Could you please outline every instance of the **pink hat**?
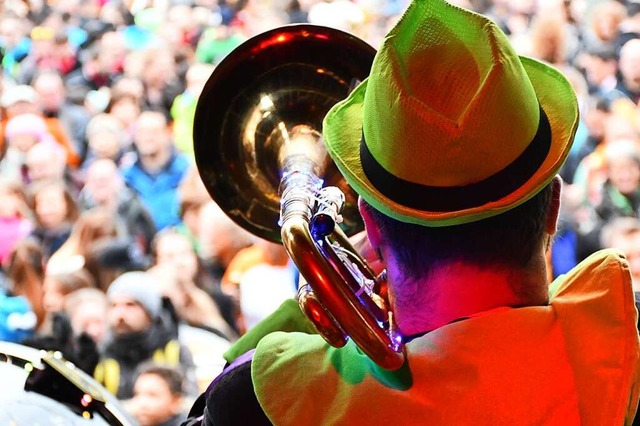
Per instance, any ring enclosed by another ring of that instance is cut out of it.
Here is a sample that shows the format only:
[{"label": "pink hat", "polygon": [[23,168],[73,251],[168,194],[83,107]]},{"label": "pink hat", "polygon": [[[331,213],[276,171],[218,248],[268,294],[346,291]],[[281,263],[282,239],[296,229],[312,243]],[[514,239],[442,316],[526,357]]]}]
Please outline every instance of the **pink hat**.
[{"label": "pink hat", "polygon": [[15,116],[9,119],[6,126],[5,135],[9,139],[17,135],[33,135],[39,141],[48,138],[49,134],[46,123],[43,118],[35,114],[26,113]]}]

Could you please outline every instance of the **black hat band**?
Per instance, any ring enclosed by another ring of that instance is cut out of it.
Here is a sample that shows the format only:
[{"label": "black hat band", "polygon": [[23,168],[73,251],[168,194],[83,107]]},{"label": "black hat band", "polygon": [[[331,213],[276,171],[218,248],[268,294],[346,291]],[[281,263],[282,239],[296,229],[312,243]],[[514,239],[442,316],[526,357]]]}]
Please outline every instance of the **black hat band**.
[{"label": "black hat band", "polygon": [[360,157],[364,173],[377,190],[386,197],[398,204],[414,209],[433,212],[446,212],[463,210],[477,207],[501,199],[514,192],[526,183],[538,170],[548,155],[551,145],[551,127],[546,114],[540,106],[540,118],[537,131],[528,147],[511,163],[501,170],[485,179],[468,185],[443,187],[424,185],[408,181],[398,177],[387,171],[372,155],[367,145],[363,134],[360,145]]}]

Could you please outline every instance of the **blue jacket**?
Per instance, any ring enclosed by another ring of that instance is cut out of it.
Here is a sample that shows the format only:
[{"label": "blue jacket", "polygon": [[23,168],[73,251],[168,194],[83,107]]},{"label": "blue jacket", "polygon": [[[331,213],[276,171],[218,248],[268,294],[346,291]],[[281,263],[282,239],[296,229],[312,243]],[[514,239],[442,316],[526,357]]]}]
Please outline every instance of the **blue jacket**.
[{"label": "blue jacket", "polygon": [[185,155],[174,153],[168,163],[159,173],[151,174],[145,171],[139,160],[122,172],[125,183],[139,195],[140,199],[151,215],[158,230],[179,224],[181,220],[179,213],[179,203],[177,189],[191,164]]}]

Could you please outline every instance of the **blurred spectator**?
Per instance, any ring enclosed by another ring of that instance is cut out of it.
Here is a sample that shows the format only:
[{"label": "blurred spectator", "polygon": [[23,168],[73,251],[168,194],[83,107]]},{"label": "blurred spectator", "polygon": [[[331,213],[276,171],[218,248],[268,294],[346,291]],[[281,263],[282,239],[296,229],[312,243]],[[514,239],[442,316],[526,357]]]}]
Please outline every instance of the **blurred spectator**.
[{"label": "blurred spectator", "polygon": [[640,146],[637,140],[619,140],[607,146],[604,153],[607,166],[607,180],[603,186],[603,194],[601,203],[596,209],[601,217],[607,221],[619,216],[638,216],[640,204]]},{"label": "blurred spectator", "polygon": [[619,33],[619,26],[626,18],[626,9],[622,3],[614,0],[603,0],[598,2],[594,2],[588,12],[589,16],[587,30],[583,33],[585,45],[590,47],[597,46],[605,46],[614,47]]},{"label": "blurred spectator", "polygon": [[14,295],[6,289],[0,287],[0,341],[20,343],[33,334],[36,327],[37,319],[27,298],[20,295]]},{"label": "blurred spectator", "polygon": [[58,72],[51,70],[45,70],[35,75],[33,82],[33,86],[38,95],[38,100],[40,109],[46,117],[53,117],[58,118],[62,127],[72,143],[75,151],[80,157],[81,161],[85,158],[87,149],[86,128],[90,118],[89,114],[83,106],[74,104],[68,101],[67,95],[67,91],[62,78]]},{"label": "blurred spectator", "polygon": [[187,237],[191,242],[198,256],[202,256],[199,238],[200,232],[200,218],[203,207],[208,204],[211,200],[210,196],[201,178],[195,165],[192,165],[178,188],[178,194],[180,209],[181,224],[176,227],[179,232]]},{"label": "blurred spectator", "polygon": [[31,40],[28,36],[31,25],[26,18],[8,13],[6,14],[0,14],[0,51],[2,58],[2,69],[14,79],[19,73],[19,64],[28,54],[31,47]]},{"label": "blurred spectator", "polygon": [[120,272],[111,268],[107,268],[101,264],[100,258],[97,253],[98,249],[106,245],[117,244],[118,233],[115,220],[108,210],[101,208],[97,208],[82,213],[78,219],[73,225],[69,236],[59,249],[54,252],[47,262],[47,273],[55,275],[69,273],[84,269],[89,273],[95,285],[104,290]]},{"label": "blurred spectator", "polygon": [[109,333],[101,359],[94,373],[95,378],[119,399],[126,400],[133,397],[133,387],[137,368],[145,362],[152,360],[165,365],[182,368],[190,385],[189,389],[196,392],[193,362],[189,351],[177,341],[174,325],[167,324],[167,318],[163,315],[161,296],[152,279],[145,272],[128,272],[117,278],[109,287],[107,294],[109,304],[107,313]]},{"label": "blurred spectator", "polygon": [[616,248],[623,252],[629,263],[632,278],[632,282],[636,303],[636,307],[640,309],[640,219],[628,217],[614,219],[605,226],[602,233],[602,243],[603,247]]},{"label": "blurred spectator", "polygon": [[156,233],[156,229],[152,218],[135,193],[124,185],[124,181],[114,162],[108,159],[101,159],[93,162],[87,169],[85,185],[78,198],[78,204],[81,210],[85,211],[99,207],[105,209],[114,219],[119,230],[119,237],[126,240],[143,256],[149,255],[152,241]]},{"label": "blurred spectator", "polygon": [[[130,95],[135,97],[139,103],[142,103],[144,96],[144,83],[139,79],[139,74],[135,73],[129,74],[125,69],[125,74],[114,83],[111,87],[111,91],[114,97],[118,98],[118,95]],[[132,52],[127,58],[135,56],[138,52]]]},{"label": "blurred spectator", "polygon": [[[247,0],[246,2],[234,4],[237,9],[234,17],[230,25],[238,27],[245,35],[252,36],[284,24],[287,20],[287,16],[281,8],[274,8],[269,3],[257,0]],[[338,8],[334,9],[334,20],[340,23],[351,18],[351,12],[356,13],[352,9],[345,5],[343,9]],[[347,17],[340,15],[340,11],[349,13]],[[340,4],[344,1],[346,4],[348,0],[339,0]]]},{"label": "blurred spectator", "polygon": [[640,149],[636,140],[619,140],[607,145],[604,151],[607,171],[606,179],[602,186],[600,201],[594,208],[600,223],[600,227],[618,217],[637,217],[640,213]]},{"label": "blurred spectator", "polygon": [[63,181],[74,196],[78,194],[82,186],[82,182],[79,181],[74,172],[67,167],[64,150],[58,145],[54,143],[38,143],[31,147],[27,152],[25,161],[27,177],[30,186],[40,182],[57,180]]},{"label": "blurred spectator", "polygon": [[[569,153],[569,157],[560,172],[563,178],[569,173],[573,174],[580,161],[578,158],[584,151],[590,152],[594,149],[590,145],[590,131],[589,126],[584,117],[591,106],[590,101],[591,99],[588,90],[588,85],[585,77],[579,70],[572,66],[566,64],[556,66],[564,75],[570,83],[576,94],[578,102],[579,112],[579,117],[578,124],[571,149]],[[566,180],[573,182],[573,175]]]},{"label": "blurred spectator", "polygon": [[[173,297],[172,301],[180,319],[193,326],[208,329],[229,340],[234,340],[237,336],[235,325],[235,314],[231,300],[220,292],[219,288],[210,282],[211,278],[207,274],[205,269],[201,267],[193,247],[187,237],[172,230],[164,230],[157,235],[154,244],[154,256],[156,265],[162,267],[167,266],[174,269],[175,283],[176,289],[170,293],[179,292],[178,297]],[[207,288],[209,294],[202,289]]]},{"label": "blurred spectator", "polygon": [[88,146],[87,155],[83,166],[86,167],[94,161],[98,159],[108,159],[113,161],[118,165],[125,161],[126,151],[126,133],[122,123],[113,115],[106,113],[99,113],[91,118],[87,126],[86,135]]},{"label": "blurred spectator", "polygon": [[46,271],[43,284],[43,305],[44,309],[47,314],[63,311],[65,306],[67,295],[77,290],[84,288],[90,288],[95,287],[95,283],[89,272],[81,268],[72,269],[68,272],[56,271],[52,272]]},{"label": "blurred spectator", "polygon": [[592,152],[583,158],[579,164],[574,175],[573,181],[583,193],[583,197],[586,202],[594,205],[600,203],[601,191],[602,185],[606,179],[606,161],[604,157],[604,151],[607,145],[621,139],[638,140],[638,133],[634,119],[629,113],[635,107],[629,100],[623,99],[618,99],[611,103],[611,114],[608,114],[603,124],[603,133],[602,140]]},{"label": "blurred spectator", "polygon": [[[185,285],[180,281],[175,267],[167,262],[163,262],[150,268],[147,272],[151,275],[164,297],[169,299],[171,306],[175,308],[178,324],[178,336],[179,342],[187,347],[192,355],[195,367],[195,375],[199,390],[204,393],[210,383],[222,370],[226,363],[224,356],[225,352],[230,348],[232,344],[228,337],[223,336],[221,332],[204,326],[204,317],[197,318],[196,315],[207,315],[207,311],[211,312],[211,302],[208,295],[198,292],[188,291]],[[189,317],[193,320],[199,326],[189,325]],[[214,311],[215,316],[220,314]]]},{"label": "blurred spectator", "polygon": [[69,41],[68,35],[64,29],[60,28],[55,28],[55,26],[61,26],[62,22],[50,22],[54,19],[59,19],[59,15],[53,14],[48,22],[34,28],[31,32],[32,45],[29,54],[21,63],[19,75],[17,77],[17,81],[24,84],[33,84],[33,80],[35,75],[44,70],[54,70],[64,76],[79,68],[79,64],[76,53],[76,49]]},{"label": "blurred spectator", "polygon": [[92,90],[96,90],[102,87],[110,87],[122,74],[122,69],[127,50],[121,33],[114,31],[106,31],[100,35],[100,37],[84,50],[81,56],[81,67],[68,75],[65,79],[66,84],[70,91],[77,94],[73,96],[79,97],[80,94],[85,94]]},{"label": "blurred spectator", "polygon": [[39,113],[39,109],[37,105],[37,94],[31,86],[25,85],[18,85],[5,88],[0,99],[0,104],[4,110],[4,115],[3,119],[8,119],[21,114],[28,113],[36,114]]},{"label": "blurred spectator", "polygon": [[60,181],[47,181],[34,185],[31,189],[31,201],[32,209],[35,213],[36,225],[30,236],[43,250],[45,261],[66,241],[70,234],[72,226],[78,216],[78,206],[64,183]]},{"label": "blurred spectator", "polygon": [[616,90],[624,96],[628,98],[637,105],[640,98],[640,39],[632,39],[623,45],[620,51],[619,64],[620,77],[616,86]]},{"label": "blurred spectator", "polygon": [[97,11],[96,15],[100,23],[111,29],[120,29],[127,25],[131,24],[134,18],[127,8],[126,2],[120,1],[113,1],[109,2],[97,1],[98,6],[96,7]]},{"label": "blurred spectator", "polygon": [[[137,77],[129,77],[125,76],[117,81],[111,88],[110,99],[104,112],[108,113],[118,119],[125,131],[124,148],[128,149],[132,147],[133,136],[135,131],[135,124],[142,110],[144,94],[144,88],[141,80]],[[127,57],[130,58],[135,57],[135,52]]]},{"label": "blurred spectator", "polygon": [[19,182],[9,179],[2,175],[0,178],[0,265],[4,264],[17,243],[30,234],[34,227],[31,211],[29,209],[22,187]]},{"label": "blurred spectator", "polygon": [[[169,5],[165,14],[165,18],[163,23],[156,32],[162,40],[158,44],[170,50],[178,57],[190,60],[193,56],[195,46],[201,33],[200,24],[195,13],[196,9],[192,4],[186,4],[183,2],[175,2]],[[182,69],[178,71],[178,75],[183,79],[186,69]]]},{"label": "blurred spectator", "polygon": [[570,33],[566,25],[566,22],[561,14],[556,13],[554,14],[541,14],[536,16],[531,25],[529,37],[531,41],[531,45],[528,52],[531,56],[557,66],[566,64],[569,56],[569,42]]},{"label": "blurred spectator", "polygon": [[628,41],[634,38],[640,38],[640,3],[636,0],[625,1],[627,10],[627,19],[620,23],[617,44],[618,49]]},{"label": "blurred spectator", "polygon": [[195,56],[198,62],[216,65],[220,63],[225,56],[247,39],[237,28],[230,27],[226,25],[220,25],[211,27],[205,29],[197,44]]},{"label": "blurred spectator", "polygon": [[215,202],[211,201],[201,208],[199,220],[199,238],[202,258],[212,278],[217,281],[221,281],[222,277],[230,262],[240,250],[251,245],[257,238],[242,228],[230,219]]},{"label": "blurred spectator", "polygon": [[611,107],[612,101],[606,98],[598,97],[591,97],[584,113],[584,122],[587,128],[588,134],[584,144],[577,149],[572,149],[567,160],[560,173],[564,181],[569,184],[573,184],[576,171],[579,165],[585,157],[593,152],[604,141],[605,125],[611,115]]},{"label": "blurred spectator", "polygon": [[297,291],[297,272],[282,244],[273,243],[259,239],[251,246],[242,250],[230,261],[222,280],[222,284],[225,291],[239,301],[241,317],[239,321],[242,325],[242,331],[248,330],[273,312],[287,299],[294,298]]},{"label": "blurred spectator", "polygon": [[594,46],[584,51],[580,56],[579,60],[580,64],[584,70],[586,79],[589,86],[589,93],[593,96],[604,98],[615,96],[611,93],[615,88],[617,83],[618,61],[617,54],[613,47],[607,46]]},{"label": "blurred spectator", "polygon": [[69,318],[76,336],[86,333],[100,348],[102,345],[106,334],[107,322],[107,298],[104,292],[95,288],[82,288],[68,294],[65,300],[64,309]]},{"label": "blurred spectator", "polygon": [[[13,118],[27,113],[40,116],[45,121],[47,132],[52,136],[54,140],[64,148],[67,155],[67,164],[72,167],[79,165],[80,158],[75,150],[71,141],[57,117],[45,117],[40,110],[37,104],[38,96],[34,89],[30,86],[26,85],[21,85],[9,88],[5,91],[0,99],[0,104],[4,109],[6,114],[2,118],[5,123]],[[6,142],[5,128],[1,136],[0,144],[4,146]]]},{"label": "blurred spectator", "polygon": [[288,23],[304,23],[308,22],[308,12],[302,8],[302,6],[299,0],[290,0],[285,10],[287,14],[288,19]]},{"label": "blurred spectator", "polygon": [[136,122],[134,142],[137,153],[137,161],[131,166],[123,170],[124,182],[137,193],[141,200],[152,216],[158,230],[180,223],[178,199],[177,190],[189,167],[189,161],[183,154],[177,153],[171,137],[171,131],[164,115],[159,112],[146,111],[141,114]]},{"label": "blurred spectator", "polygon": [[62,312],[57,312],[52,314],[49,320],[45,323],[46,327],[23,340],[23,345],[46,351],[51,351],[60,352],[64,359],[72,363],[87,374],[91,374],[97,364],[99,357],[98,351],[95,342],[86,334],[75,336],[68,317]]},{"label": "blurred spectator", "polygon": [[6,151],[0,162],[0,174],[7,177],[27,183],[29,179],[26,161],[28,151],[37,144],[55,144],[48,130],[45,121],[36,114],[26,113],[8,119],[5,130],[5,137],[7,144]]},{"label": "blurred spectator", "polygon": [[186,76],[186,89],[175,98],[170,110],[173,121],[173,135],[176,146],[179,150],[187,155],[194,163],[193,130],[193,126],[197,102],[204,86],[213,71],[214,67],[210,64],[196,63],[189,67]]},{"label": "blurred spectator", "polygon": [[141,426],[178,426],[187,418],[183,408],[183,398],[184,394],[183,385],[184,379],[180,369],[150,364],[143,366],[137,376],[134,386],[134,395],[130,405],[132,413]]},{"label": "blurred spectator", "polygon": [[617,217],[638,217],[640,213],[640,154],[636,140],[619,139],[607,144],[604,148],[603,155],[605,171],[604,180],[599,187],[599,194],[595,203],[586,207],[591,213],[587,219],[583,219],[580,230],[581,250],[586,254],[591,253],[601,248],[601,230],[609,223]]},{"label": "blurred spectator", "polygon": [[35,326],[34,331],[40,329],[44,323],[46,317],[42,301],[42,287],[44,279],[44,266],[45,264],[42,251],[40,247],[32,241],[28,240],[23,240],[16,245],[9,258],[4,265],[8,282],[7,288],[10,296],[20,296],[25,298],[28,302],[37,320]]},{"label": "blurred spectator", "polygon": [[185,90],[184,83],[180,80],[177,72],[176,61],[173,51],[163,46],[145,51],[141,80],[144,86],[143,109],[161,112],[166,117],[167,121],[171,119],[171,115],[170,111],[175,98]]}]

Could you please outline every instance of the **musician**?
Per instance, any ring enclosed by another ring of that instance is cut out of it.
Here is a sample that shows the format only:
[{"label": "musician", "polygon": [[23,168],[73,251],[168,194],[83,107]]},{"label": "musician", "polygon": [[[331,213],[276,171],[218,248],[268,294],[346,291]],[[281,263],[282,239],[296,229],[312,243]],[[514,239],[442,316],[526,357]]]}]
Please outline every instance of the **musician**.
[{"label": "musician", "polygon": [[406,361],[398,371],[387,371],[371,361],[350,341],[342,348],[331,347],[315,334],[274,332],[262,338],[255,349],[236,359],[208,388],[201,418],[194,408],[191,422],[204,424],[349,425],[397,424],[444,425],[629,425],[635,414],[638,398],[640,348],[628,262],[616,251],[600,251],[549,286],[546,278],[545,255],[557,226],[561,185],[557,173],[569,153],[578,121],[578,102],[568,82],[556,69],[535,60],[517,56],[500,29],[487,18],[438,0],[415,0],[381,45],[368,78],[326,115],[322,132],[328,151],[347,181],[360,194],[360,209],[372,249],[387,265],[389,302],[405,344]]}]

